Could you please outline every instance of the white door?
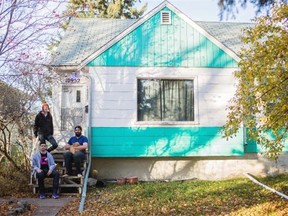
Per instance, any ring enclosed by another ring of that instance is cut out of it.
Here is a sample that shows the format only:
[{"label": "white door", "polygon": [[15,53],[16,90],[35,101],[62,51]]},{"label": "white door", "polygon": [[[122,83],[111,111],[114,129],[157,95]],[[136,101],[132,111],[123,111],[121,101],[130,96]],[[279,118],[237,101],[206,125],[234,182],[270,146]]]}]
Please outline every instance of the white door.
[{"label": "white door", "polygon": [[62,94],[61,121],[61,130],[64,131],[68,131],[72,129],[77,125],[81,125],[83,127],[85,124],[85,106],[87,103],[87,93],[86,95],[87,90],[85,85],[73,84],[69,84],[71,85],[63,85],[62,88]]}]

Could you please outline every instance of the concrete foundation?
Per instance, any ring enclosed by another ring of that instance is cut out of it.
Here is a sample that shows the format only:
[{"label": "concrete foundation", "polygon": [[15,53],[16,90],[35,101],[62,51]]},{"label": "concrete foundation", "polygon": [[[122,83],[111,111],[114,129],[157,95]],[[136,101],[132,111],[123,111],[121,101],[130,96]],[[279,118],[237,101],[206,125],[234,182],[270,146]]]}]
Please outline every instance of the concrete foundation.
[{"label": "concrete foundation", "polygon": [[137,176],[140,181],[170,180],[168,181],[191,179],[195,178],[205,180],[219,180],[244,177],[243,173],[249,173],[256,176],[269,176],[278,174],[288,172],[288,153],[282,153],[277,161],[268,159],[262,153],[246,153],[244,157],[209,157],[157,158],[93,158],[91,170],[97,170],[98,172],[97,179],[114,179],[131,176]]}]

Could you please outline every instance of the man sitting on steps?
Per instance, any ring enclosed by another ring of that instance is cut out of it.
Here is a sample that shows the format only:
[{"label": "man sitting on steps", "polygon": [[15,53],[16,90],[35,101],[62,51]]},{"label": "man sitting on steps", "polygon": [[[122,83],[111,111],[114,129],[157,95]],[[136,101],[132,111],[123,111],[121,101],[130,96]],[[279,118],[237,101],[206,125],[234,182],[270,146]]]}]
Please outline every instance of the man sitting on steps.
[{"label": "man sitting on steps", "polygon": [[40,143],[40,151],[35,153],[32,158],[32,161],[33,171],[36,172],[36,178],[38,179],[39,193],[40,193],[39,198],[41,199],[45,199],[46,195],[45,194],[44,179],[47,178],[53,178],[53,191],[52,198],[57,199],[59,198],[58,192],[59,182],[59,173],[55,170],[56,165],[53,157],[47,150],[47,146],[45,142],[43,143],[44,142]]},{"label": "man sitting on steps", "polygon": [[88,146],[88,139],[86,136],[82,135],[82,127],[77,125],[74,129],[75,136],[72,136],[69,140],[67,144],[65,145],[65,149],[70,151],[65,152],[64,154],[66,171],[66,175],[63,176],[65,177],[74,175],[73,174],[72,167],[72,163],[73,161],[76,167],[76,173],[78,177],[81,177],[82,175],[81,169],[81,165],[86,156],[86,150]]}]

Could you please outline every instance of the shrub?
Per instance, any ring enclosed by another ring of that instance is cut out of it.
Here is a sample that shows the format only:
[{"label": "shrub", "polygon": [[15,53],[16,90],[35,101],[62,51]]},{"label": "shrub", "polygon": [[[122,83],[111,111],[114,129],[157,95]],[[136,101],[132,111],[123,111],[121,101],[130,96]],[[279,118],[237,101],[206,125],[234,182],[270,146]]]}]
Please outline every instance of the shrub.
[{"label": "shrub", "polygon": [[15,169],[9,162],[1,162],[0,171],[0,197],[14,195],[20,193],[31,191],[32,190],[28,187],[29,179],[30,174],[26,171],[20,172]]}]

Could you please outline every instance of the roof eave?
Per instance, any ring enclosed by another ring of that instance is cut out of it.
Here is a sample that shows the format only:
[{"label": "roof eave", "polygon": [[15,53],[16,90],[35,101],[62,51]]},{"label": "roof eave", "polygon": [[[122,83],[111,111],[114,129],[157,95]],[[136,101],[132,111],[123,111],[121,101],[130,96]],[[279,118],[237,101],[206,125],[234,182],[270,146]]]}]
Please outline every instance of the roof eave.
[{"label": "roof eave", "polygon": [[79,66],[77,65],[51,65],[51,66],[56,72],[57,73],[69,73],[74,72],[79,70]]}]

